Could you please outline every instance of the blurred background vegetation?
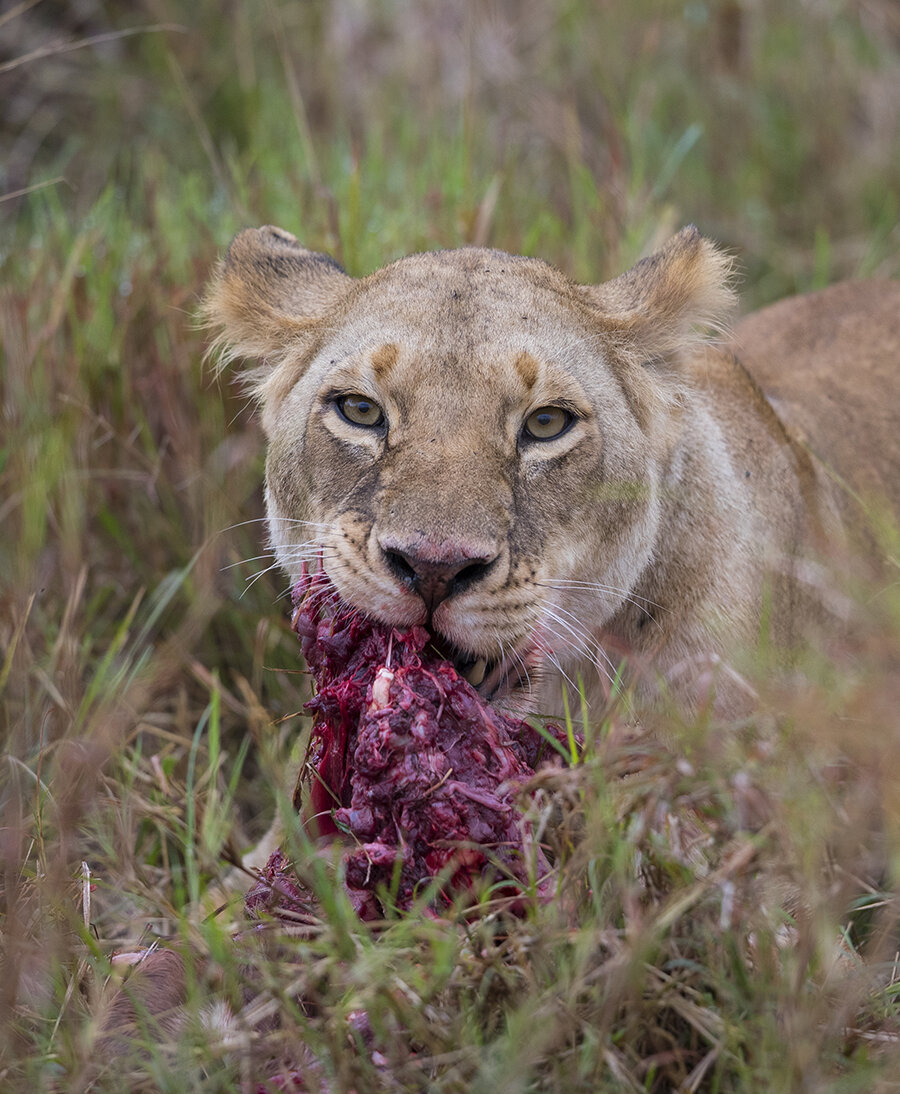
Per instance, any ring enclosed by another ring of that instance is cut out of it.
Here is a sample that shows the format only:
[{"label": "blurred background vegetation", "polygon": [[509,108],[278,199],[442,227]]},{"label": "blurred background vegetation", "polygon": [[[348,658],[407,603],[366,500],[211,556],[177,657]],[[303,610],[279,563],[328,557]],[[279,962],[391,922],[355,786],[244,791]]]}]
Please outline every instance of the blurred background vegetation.
[{"label": "blurred background vegetation", "polygon": [[[231,853],[262,833],[292,772],[305,685],[287,623],[283,584],[262,547],[262,443],[250,409],[228,377],[217,384],[201,365],[204,341],[193,320],[202,285],[233,232],[247,225],[278,223],[360,275],[410,251],[477,243],[543,257],[581,280],[616,274],[691,220],[737,255],[746,308],[845,278],[900,276],[900,9],[895,0],[307,0],[25,0],[4,5],[0,18],[0,701],[7,753],[1,775],[6,942],[0,1002],[7,1081],[50,1090],[85,1054],[72,987],[82,914],[105,947],[172,930]],[[88,918],[78,877],[89,859],[98,887]],[[862,669],[839,695],[871,684]]]}]

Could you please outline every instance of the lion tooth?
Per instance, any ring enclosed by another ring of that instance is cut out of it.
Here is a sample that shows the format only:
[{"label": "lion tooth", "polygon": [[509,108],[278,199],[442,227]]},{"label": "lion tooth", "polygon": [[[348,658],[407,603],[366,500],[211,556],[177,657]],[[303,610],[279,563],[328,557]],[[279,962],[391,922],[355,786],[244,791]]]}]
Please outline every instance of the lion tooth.
[{"label": "lion tooth", "polygon": [[468,668],[464,675],[470,684],[474,687],[478,687],[483,681],[486,675],[487,661],[484,657],[480,657]]}]

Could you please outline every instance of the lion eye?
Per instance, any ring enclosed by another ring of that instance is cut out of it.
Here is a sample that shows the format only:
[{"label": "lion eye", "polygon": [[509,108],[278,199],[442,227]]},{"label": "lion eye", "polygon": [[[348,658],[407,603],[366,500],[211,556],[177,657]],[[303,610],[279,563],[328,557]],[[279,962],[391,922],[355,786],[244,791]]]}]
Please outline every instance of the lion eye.
[{"label": "lion eye", "polygon": [[561,407],[547,406],[536,409],[525,420],[524,431],[525,435],[530,439],[543,441],[553,439],[563,434],[572,424],[574,417],[570,412]]},{"label": "lion eye", "polygon": [[357,394],[350,394],[339,397],[336,401],[337,408],[342,417],[350,423],[358,426],[371,428],[382,425],[384,421],[384,416],[381,408],[378,404],[364,396]]}]

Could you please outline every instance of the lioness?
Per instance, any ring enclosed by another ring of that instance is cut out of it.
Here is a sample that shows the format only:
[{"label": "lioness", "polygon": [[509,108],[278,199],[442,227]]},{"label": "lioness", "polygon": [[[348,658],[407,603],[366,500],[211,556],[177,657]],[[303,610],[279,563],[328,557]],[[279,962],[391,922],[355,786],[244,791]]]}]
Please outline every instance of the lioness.
[{"label": "lioness", "polygon": [[758,636],[762,620],[774,640],[789,646],[819,608],[812,563],[864,518],[860,498],[900,506],[900,283],[851,283],[778,304],[739,324],[733,348],[699,336],[698,328],[718,330],[733,303],[728,258],[691,226],[619,278],[596,286],[580,286],[541,261],[477,247],[414,255],[358,280],[278,227],[238,234],[217,271],[205,305],[224,358],[258,358],[252,381],[269,444],[265,487],[271,543],[293,582],[304,561],[318,556],[346,601],[397,627],[423,623],[481,693],[514,708],[559,715],[564,682],[584,681],[590,701],[602,694],[623,660],[639,669],[644,688],[661,678],[690,699],[705,665]]}]

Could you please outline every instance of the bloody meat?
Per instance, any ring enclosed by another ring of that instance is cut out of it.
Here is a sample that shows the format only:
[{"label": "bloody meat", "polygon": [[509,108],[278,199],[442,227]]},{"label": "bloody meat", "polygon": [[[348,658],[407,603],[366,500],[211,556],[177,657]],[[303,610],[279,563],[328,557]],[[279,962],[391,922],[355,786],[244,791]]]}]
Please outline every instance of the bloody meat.
[{"label": "bloody meat", "polygon": [[540,848],[533,843],[516,802],[519,790],[540,764],[560,757],[538,730],[491,707],[434,647],[428,631],[421,627],[399,630],[375,621],[344,603],[322,571],[304,574],[294,591],[293,625],[315,682],[315,696],[307,707],[314,717],[311,742],[295,802],[313,835],[346,834],[352,843],[344,856],[346,885],[362,915],[375,913],[371,897],[384,887],[398,908],[409,909],[423,884],[440,875],[444,897],[470,889],[484,877],[506,882],[505,891],[522,891],[531,881],[546,889],[549,866]]}]

